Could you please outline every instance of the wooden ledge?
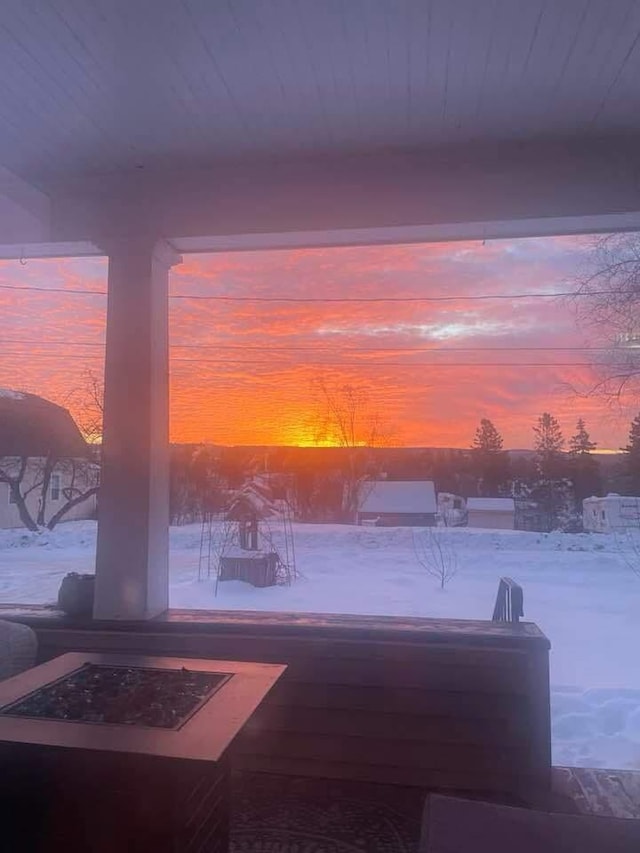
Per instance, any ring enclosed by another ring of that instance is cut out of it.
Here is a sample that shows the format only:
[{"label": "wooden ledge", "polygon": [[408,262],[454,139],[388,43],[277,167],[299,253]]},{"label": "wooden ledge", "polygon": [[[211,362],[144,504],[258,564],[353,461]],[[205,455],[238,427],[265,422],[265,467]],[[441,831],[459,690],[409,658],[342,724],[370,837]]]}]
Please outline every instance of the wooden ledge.
[{"label": "wooden ledge", "polygon": [[550,649],[550,641],[534,623],[502,623],[480,620],[439,619],[412,617],[212,610],[184,610],[172,609],[150,621],[119,621],[75,619],[49,607],[33,605],[0,605],[0,618],[21,622],[37,629],[64,629],[150,633],[201,633],[232,634],[249,632],[255,636],[271,636],[276,635],[373,640],[392,640],[410,642],[425,640],[435,644],[457,641],[474,645],[499,645],[503,647],[538,646],[545,649]]}]

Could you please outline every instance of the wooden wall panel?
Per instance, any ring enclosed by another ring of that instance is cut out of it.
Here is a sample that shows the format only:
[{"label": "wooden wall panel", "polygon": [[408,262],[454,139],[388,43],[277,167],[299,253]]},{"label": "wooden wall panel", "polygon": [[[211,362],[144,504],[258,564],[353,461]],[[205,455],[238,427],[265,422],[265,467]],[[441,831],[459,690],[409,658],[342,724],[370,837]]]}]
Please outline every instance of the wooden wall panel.
[{"label": "wooden wall panel", "polygon": [[252,718],[232,749],[233,766],[254,770],[471,791],[500,791],[512,793],[550,785],[550,755],[548,642],[530,626],[512,636],[488,627],[485,635],[476,623],[472,632],[456,627],[435,637],[416,631],[394,637],[386,620],[384,639],[368,626],[366,636],[356,637],[333,625],[315,633],[312,625],[263,624],[260,630],[234,625],[142,625],[133,630],[111,627],[60,628],[49,625],[38,630],[42,660],[70,650],[122,652],[287,663],[287,672]]}]

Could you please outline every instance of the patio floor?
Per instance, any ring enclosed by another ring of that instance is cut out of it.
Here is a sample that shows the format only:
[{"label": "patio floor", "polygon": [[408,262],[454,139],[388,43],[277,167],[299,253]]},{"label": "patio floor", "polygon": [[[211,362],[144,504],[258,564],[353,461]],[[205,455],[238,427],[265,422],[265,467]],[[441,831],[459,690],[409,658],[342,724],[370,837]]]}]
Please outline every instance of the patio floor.
[{"label": "patio floor", "polygon": [[231,853],[359,853],[413,853],[417,850],[424,793],[420,789],[238,772],[233,778],[231,845]]},{"label": "patio floor", "polygon": [[581,768],[570,768],[554,767],[553,772],[553,787],[556,795],[572,802],[579,813],[621,818],[640,819],[640,772]]},{"label": "patio floor", "polygon": [[[236,773],[233,781],[231,850],[235,853],[417,853],[422,810],[426,792],[413,788],[247,773]],[[513,800],[505,804],[533,807],[549,811],[589,814],[640,819],[640,773],[574,768],[554,768],[553,794],[543,802],[527,803]]]}]

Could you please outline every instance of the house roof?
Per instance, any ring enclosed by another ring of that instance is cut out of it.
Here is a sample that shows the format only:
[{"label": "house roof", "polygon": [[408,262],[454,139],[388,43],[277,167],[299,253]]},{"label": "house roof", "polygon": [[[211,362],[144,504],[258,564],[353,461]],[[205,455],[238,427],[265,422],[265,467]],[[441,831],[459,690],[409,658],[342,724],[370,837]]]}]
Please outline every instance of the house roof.
[{"label": "house roof", "polygon": [[610,493],[605,496],[593,496],[583,499],[583,504],[588,503],[600,503],[604,502],[615,503],[621,503],[621,504],[640,501],[640,497],[636,496],[624,496],[614,493]]},{"label": "house roof", "polygon": [[81,457],[87,455],[87,445],[68,410],[36,395],[0,388],[0,456],[21,456],[44,457],[50,454],[60,457]]},{"label": "house roof", "polygon": [[511,512],[515,512],[515,503],[513,498],[508,498],[482,497],[480,498],[471,498],[467,499],[467,510],[473,510],[490,511]]},{"label": "house roof", "polygon": [[383,480],[368,484],[369,488],[365,485],[363,497],[358,511],[365,513],[436,513],[437,507],[435,489],[433,481],[391,481]]}]

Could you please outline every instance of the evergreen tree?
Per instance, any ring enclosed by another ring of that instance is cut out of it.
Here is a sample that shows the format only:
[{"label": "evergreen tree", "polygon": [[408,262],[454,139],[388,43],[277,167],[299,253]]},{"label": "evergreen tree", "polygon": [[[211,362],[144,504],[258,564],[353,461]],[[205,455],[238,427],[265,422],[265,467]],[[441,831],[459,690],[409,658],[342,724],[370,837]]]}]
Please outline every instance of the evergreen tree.
[{"label": "evergreen tree", "polygon": [[491,420],[486,418],[482,418],[479,426],[476,431],[473,443],[473,449],[486,453],[497,453],[503,450],[503,439]]},{"label": "evergreen tree", "polygon": [[546,480],[559,479],[563,474],[563,465],[562,452],[564,445],[564,440],[560,426],[556,418],[546,412],[539,417],[537,425],[533,427],[535,437],[534,446],[536,451],[538,468],[542,478]]},{"label": "evergreen tree", "polygon": [[476,431],[472,447],[474,452],[476,473],[479,493],[485,495],[496,495],[500,493],[500,488],[508,482],[510,472],[509,457],[503,449],[503,439],[491,420],[483,417]]},{"label": "evergreen tree", "polygon": [[597,446],[596,442],[591,441],[590,437],[583,419],[579,418],[576,425],[576,432],[571,438],[569,442],[570,452],[572,456],[576,457],[589,455]]},{"label": "evergreen tree", "polygon": [[625,456],[625,471],[630,480],[630,487],[636,495],[640,489],[640,413],[632,421],[630,426],[628,444],[623,449]]},{"label": "evergreen tree", "polygon": [[599,464],[592,454],[597,445],[590,437],[583,419],[579,418],[576,425],[576,432],[569,441],[570,453],[570,478],[573,485],[576,503],[576,509],[580,514],[582,511],[582,502],[585,498],[599,493],[602,488],[602,483]]},{"label": "evergreen tree", "polygon": [[537,425],[533,427],[535,437],[534,446],[536,453],[536,465],[540,479],[534,486],[532,491],[539,508],[547,518],[548,529],[557,529],[561,522],[561,516],[565,513],[567,496],[566,489],[568,482],[564,480],[566,465],[562,453],[564,445],[564,439],[557,419],[545,411],[538,419]]}]

